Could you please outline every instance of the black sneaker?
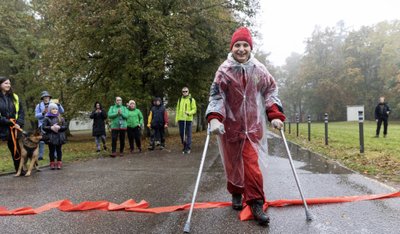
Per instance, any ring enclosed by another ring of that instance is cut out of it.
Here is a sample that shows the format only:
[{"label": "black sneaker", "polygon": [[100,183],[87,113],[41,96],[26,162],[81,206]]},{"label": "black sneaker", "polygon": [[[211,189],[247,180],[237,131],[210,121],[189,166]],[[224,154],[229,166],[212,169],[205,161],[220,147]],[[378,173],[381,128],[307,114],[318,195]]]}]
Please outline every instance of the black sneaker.
[{"label": "black sneaker", "polygon": [[263,208],[263,204],[264,204],[263,200],[254,200],[249,204],[253,215],[255,220],[257,221],[259,225],[265,226],[269,225],[269,221],[270,221],[269,217],[264,213]]},{"label": "black sneaker", "polygon": [[241,210],[243,209],[242,198],[242,194],[232,194],[232,208],[235,210]]}]

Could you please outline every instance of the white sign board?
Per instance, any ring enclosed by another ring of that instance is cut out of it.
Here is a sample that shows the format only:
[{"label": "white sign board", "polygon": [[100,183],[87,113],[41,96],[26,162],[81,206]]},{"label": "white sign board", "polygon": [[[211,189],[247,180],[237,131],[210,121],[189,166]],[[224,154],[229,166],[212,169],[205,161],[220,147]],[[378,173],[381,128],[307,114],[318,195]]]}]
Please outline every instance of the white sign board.
[{"label": "white sign board", "polygon": [[364,116],[365,116],[364,107],[363,105],[357,105],[359,106],[354,105],[356,106],[347,106],[347,121],[358,121],[358,112],[361,111],[363,112],[363,119],[365,119]]}]

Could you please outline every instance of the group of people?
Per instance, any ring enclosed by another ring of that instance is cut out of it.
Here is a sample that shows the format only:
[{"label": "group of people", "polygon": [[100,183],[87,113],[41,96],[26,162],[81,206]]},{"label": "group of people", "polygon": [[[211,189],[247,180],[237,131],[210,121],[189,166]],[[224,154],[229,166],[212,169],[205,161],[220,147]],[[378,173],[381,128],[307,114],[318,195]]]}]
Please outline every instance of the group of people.
[{"label": "group of people", "polygon": [[[35,116],[38,120],[39,126],[42,131],[43,139],[39,145],[39,160],[43,159],[44,149],[44,143],[48,144],[49,151],[50,165],[51,169],[61,169],[62,165],[62,145],[66,143],[66,139],[65,132],[68,127],[65,120],[61,115],[64,111],[63,107],[59,103],[50,101],[51,95],[46,91],[41,92],[41,102],[35,107]],[[19,146],[17,143],[18,137],[22,134],[24,125],[25,113],[18,95],[13,92],[10,79],[6,77],[0,77],[0,136],[1,140],[6,141],[13,160],[15,170],[17,171],[19,166],[21,156]],[[21,175],[25,175],[25,171],[22,171]]]},{"label": "group of people", "polygon": [[[250,31],[245,27],[240,27],[232,35],[228,57],[220,66],[217,71],[210,89],[209,102],[206,113],[206,117],[209,124],[209,132],[217,135],[219,149],[225,170],[228,191],[232,197],[232,209],[241,210],[244,204],[248,204],[256,221],[261,225],[268,225],[269,218],[262,208],[266,199],[263,186],[266,173],[267,143],[267,121],[271,122],[272,126],[278,129],[282,128],[285,117],[278,94],[277,83],[263,64],[252,55],[253,43]],[[105,121],[107,117],[111,122],[112,147],[111,157],[122,156],[124,151],[125,134],[127,130],[131,153],[134,149],[133,139],[141,152],[140,134],[143,123],[142,113],[136,107],[135,101],[130,100],[127,106],[123,105],[121,97],[116,97],[114,105],[110,107],[108,114],[104,111],[100,103],[96,102],[95,107],[90,117],[94,119],[93,128],[93,136],[95,136],[97,151],[101,149],[101,141],[103,145],[103,149],[107,149],[105,137]],[[0,137],[8,142],[8,147],[12,153],[15,147],[11,134],[14,130],[23,127],[24,121],[24,112],[18,102],[18,96],[13,93],[9,79],[0,76],[1,91],[0,96]],[[176,121],[179,127],[183,153],[187,154],[191,153],[191,132],[193,116],[196,112],[196,101],[190,96],[188,87],[182,87],[182,97],[177,101],[176,112]],[[64,111],[61,105],[49,102],[50,94],[42,92],[42,102],[38,106],[37,118],[44,131],[55,135],[65,131],[66,127],[59,114]],[[168,126],[168,115],[162,102],[161,98],[154,98],[149,115],[147,125],[151,130],[151,141],[149,149],[154,150],[156,145],[165,147],[165,130]],[[376,119],[378,123],[377,136],[382,122],[384,123],[384,137],[387,133],[387,120],[390,110],[383,100],[376,108]],[[50,160],[54,160],[56,154],[57,160],[61,162],[61,146],[63,142],[62,138],[49,142]],[[17,170],[17,156],[13,154],[14,163]],[[116,149],[118,138],[120,142],[119,155]]]},{"label": "group of people", "polygon": [[[90,117],[93,121],[93,129],[92,134],[95,138],[97,152],[101,152],[101,142],[103,145],[103,149],[107,151],[106,140],[106,122],[109,118],[110,124],[112,142],[111,151],[111,157],[124,156],[125,136],[127,132],[130,152],[133,153],[136,145],[139,153],[142,152],[141,133],[144,126],[144,121],[142,112],[136,106],[136,102],[132,99],[125,106],[121,97],[115,97],[115,103],[109,109],[107,113],[103,109],[101,103],[96,102]],[[193,116],[197,113],[196,100],[190,96],[188,87],[183,87],[181,98],[178,100],[176,108],[176,122],[179,127],[181,140],[183,147],[182,152],[189,155],[191,151],[192,127]],[[162,99],[156,96],[152,101],[152,105],[148,117],[147,126],[150,130],[150,143],[148,149],[153,151],[157,146],[161,149],[165,149],[165,129],[168,128],[168,113],[165,107],[162,103]],[[119,139],[119,149],[117,152],[117,145]]]},{"label": "group of people", "polygon": [[[111,157],[123,156],[125,145],[125,136],[127,131],[130,153],[134,153],[134,141],[140,153],[142,151],[141,140],[141,130],[143,127],[143,116],[141,111],[136,107],[136,103],[134,100],[130,100],[127,105],[123,105],[121,97],[116,97],[115,104],[110,107],[107,113],[103,110],[102,105],[98,102],[95,103],[95,108],[89,117],[93,119],[93,135],[95,138],[97,150],[99,153],[100,149],[100,139],[103,144],[103,149],[107,151],[106,138],[105,122],[107,118],[110,120],[111,135],[112,139],[111,150]],[[119,152],[117,152],[117,146],[118,138],[120,143]]]}]

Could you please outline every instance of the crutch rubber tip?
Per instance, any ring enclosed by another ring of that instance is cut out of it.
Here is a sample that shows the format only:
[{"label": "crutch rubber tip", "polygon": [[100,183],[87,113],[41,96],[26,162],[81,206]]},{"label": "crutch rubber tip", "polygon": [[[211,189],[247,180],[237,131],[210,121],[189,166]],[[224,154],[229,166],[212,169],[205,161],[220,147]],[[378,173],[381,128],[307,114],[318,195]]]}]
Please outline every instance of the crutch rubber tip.
[{"label": "crutch rubber tip", "polygon": [[312,215],[312,214],[307,211],[306,214],[306,220],[308,221],[312,221],[314,219]]},{"label": "crutch rubber tip", "polygon": [[184,228],[184,233],[190,233],[190,223],[186,222]]}]

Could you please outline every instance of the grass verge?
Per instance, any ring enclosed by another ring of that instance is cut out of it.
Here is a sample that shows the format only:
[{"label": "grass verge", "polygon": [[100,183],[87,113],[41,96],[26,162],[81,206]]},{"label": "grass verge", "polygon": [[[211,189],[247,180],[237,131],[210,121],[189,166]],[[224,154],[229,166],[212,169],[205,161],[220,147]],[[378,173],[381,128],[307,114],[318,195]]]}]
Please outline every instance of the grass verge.
[{"label": "grass verge", "polygon": [[328,145],[325,145],[325,127],[324,123],[311,123],[311,134],[310,141],[308,141],[308,123],[299,123],[299,137],[296,136],[297,129],[295,123],[291,125],[291,132],[289,135],[289,127],[287,123],[285,130],[287,139],[307,149],[320,154],[325,155],[338,161],[344,165],[354,170],[377,179],[384,182],[389,182],[400,183],[400,123],[392,122],[389,123],[387,138],[382,137],[383,125],[381,131],[381,136],[375,139],[376,123],[371,121],[364,122],[364,153],[360,153],[359,130],[359,122],[333,122],[328,124]]}]

